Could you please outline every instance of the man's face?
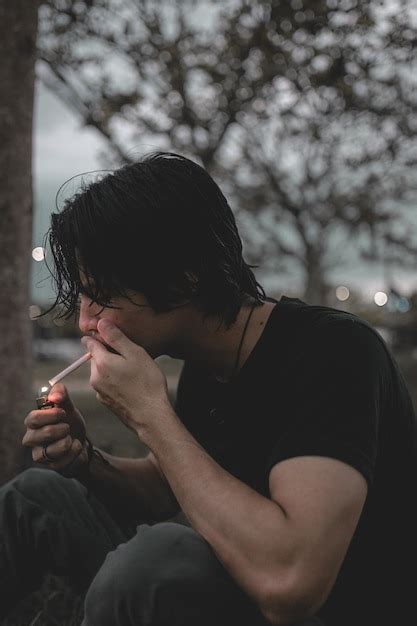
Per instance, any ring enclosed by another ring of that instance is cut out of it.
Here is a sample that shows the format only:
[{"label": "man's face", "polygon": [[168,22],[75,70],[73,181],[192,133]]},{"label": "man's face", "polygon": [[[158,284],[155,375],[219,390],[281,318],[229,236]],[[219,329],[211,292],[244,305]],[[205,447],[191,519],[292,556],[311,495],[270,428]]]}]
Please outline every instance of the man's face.
[{"label": "man's face", "polygon": [[128,290],[128,295],[132,302],[122,297],[114,297],[109,304],[119,308],[103,307],[90,299],[86,294],[80,294],[79,307],[79,327],[82,333],[88,335],[95,335],[95,338],[102,341],[98,333],[97,327],[99,319],[106,319],[113,322],[130,340],[143,347],[154,359],[163,354],[168,354],[171,338],[175,336],[176,320],[175,311],[159,314],[155,313],[143,294]]}]

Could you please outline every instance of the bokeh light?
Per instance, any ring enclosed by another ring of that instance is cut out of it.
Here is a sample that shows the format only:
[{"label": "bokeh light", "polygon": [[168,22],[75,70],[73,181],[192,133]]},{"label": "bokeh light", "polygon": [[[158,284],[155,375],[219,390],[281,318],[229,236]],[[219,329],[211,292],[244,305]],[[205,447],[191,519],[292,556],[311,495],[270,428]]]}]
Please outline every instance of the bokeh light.
[{"label": "bokeh light", "polygon": [[350,294],[350,292],[348,288],[344,286],[338,286],[336,290],[336,296],[339,301],[345,301],[349,298]]},{"label": "bokeh light", "polygon": [[35,247],[32,251],[32,258],[36,261],[38,262],[43,261],[46,256],[46,251],[43,247],[39,246],[41,247]]},{"label": "bokeh light", "polygon": [[384,292],[376,292],[374,296],[374,302],[379,306],[383,306],[387,303],[388,299],[388,297],[386,293]]},{"label": "bokeh light", "polygon": [[29,306],[29,317],[30,319],[34,319],[41,314],[41,308],[37,305],[33,305]]},{"label": "bokeh light", "polygon": [[399,300],[397,307],[399,312],[404,313],[408,312],[411,308],[411,305],[409,300],[405,297],[401,297]]}]

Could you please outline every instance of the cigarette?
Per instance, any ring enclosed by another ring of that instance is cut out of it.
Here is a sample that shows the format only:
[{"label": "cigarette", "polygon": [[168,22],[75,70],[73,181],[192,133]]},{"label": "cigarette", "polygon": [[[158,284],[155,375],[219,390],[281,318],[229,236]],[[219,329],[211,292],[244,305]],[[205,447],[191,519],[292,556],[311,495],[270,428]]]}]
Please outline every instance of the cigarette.
[{"label": "cigarette", "polygon": [[92,358],[92,353],[88,352],[85,354],[63,370],[50,380],[48,382],[51,387],[61,380],[70,373]]}]

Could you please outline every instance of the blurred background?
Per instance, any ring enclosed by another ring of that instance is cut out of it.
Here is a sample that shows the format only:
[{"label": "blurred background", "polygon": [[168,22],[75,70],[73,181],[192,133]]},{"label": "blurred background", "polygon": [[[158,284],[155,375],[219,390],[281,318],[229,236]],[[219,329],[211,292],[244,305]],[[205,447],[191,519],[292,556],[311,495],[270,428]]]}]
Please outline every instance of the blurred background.
[{"label": "blurred background", "polygon": [[[417,398],[417,87],[417,6],[410,0],[293,0],[289,1],[235,0],[58,0],[10,3],[0,0],[2,61],[0,70],[2,123],[0,150],[2,184],[0,190],[0,358],[3,387],[7,392],[0,399],[0,475],[2,483],[28,463],[20,447],[23,419],[34,406],[37,388],[83,353],[75,320],[57,320],[56,311],[36,319],[55,302],[48,266],[53,264],[45,240],[51,215],[86,182],[97,176],[92,170],[115,169],[154,149],[177,151],[203,165],[219,184],[234,211],[243,242],[245,261],[259,266],[254,272],[270,297],[284,295],[353,312],[370,321],[385,339],[399,363],[415,403]],[[144,445],[98,402],[88,384],[89,368],[87,364],[66,379],[67,387],[86,418],[91,439],[101,449],[123,456],[145,455]],[[67,617],[57,617],[41,603],[65,592],[62,588],[35,598],[6,625],[63,623]],[[182,363],[164,356],[157,360],[165,372],[173,400]]]}]

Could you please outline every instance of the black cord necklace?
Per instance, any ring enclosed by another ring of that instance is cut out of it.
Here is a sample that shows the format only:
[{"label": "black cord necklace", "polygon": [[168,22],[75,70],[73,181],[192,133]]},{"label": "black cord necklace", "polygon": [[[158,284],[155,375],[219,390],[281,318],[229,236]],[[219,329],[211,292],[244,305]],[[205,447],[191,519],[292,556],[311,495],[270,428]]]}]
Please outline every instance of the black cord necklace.
[{"label": "black cord necklace", "polygon": [[[211,408],[208,409],[208,413],[216,428],[225,425],[225,419],[222,413],[224,406],[225,398],[227,401],[227,395],[230,390],[227,384],[233,381],[238,367],[242,346],[250,320],[256,305],[256,301],[255,301],[247,318],[238,349],[232,375],[228,380],[224,380],[214,377],[215,382],[221,385],[217,385],[215,391],[213,388],[210,397],[209,403],[210,401]],[[226,391],[226,397],[223,395]],[[220,403],[220,410],[218,407]],[[214,396],[212,395],[214,391]]]},{"label": "black cord necklace", "polygon": [[252,306],[249,314],[247,318],[238,349],[234,366],[232,373],[229,379],[225,381],[218,378],[216,378],[216,381],[224,384],[230,382],[234,379],[236,371],[238,367],[241,351],[246,333],[251,317],[256,306],[257,302],[255,301]]}]

